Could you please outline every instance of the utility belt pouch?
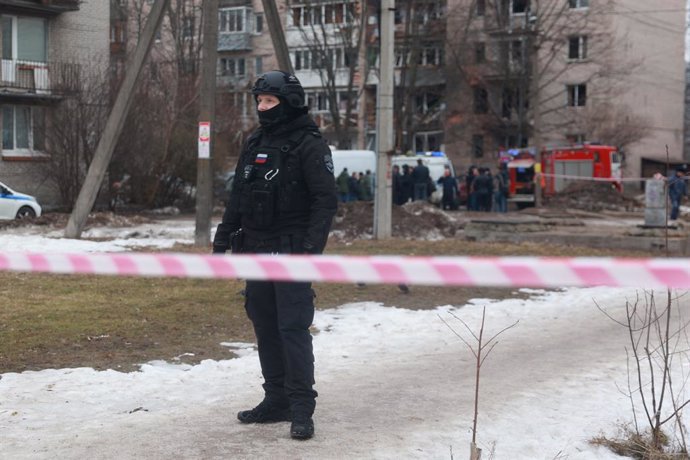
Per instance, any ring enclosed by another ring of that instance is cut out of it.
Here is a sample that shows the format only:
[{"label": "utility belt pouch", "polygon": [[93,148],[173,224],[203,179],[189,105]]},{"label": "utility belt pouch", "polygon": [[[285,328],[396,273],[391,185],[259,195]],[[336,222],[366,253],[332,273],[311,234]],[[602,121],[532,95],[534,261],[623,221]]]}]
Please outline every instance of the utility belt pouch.
[{"label": "utility belt pouch", "polygon": [[273,224],[274,218],[274,194],[271,188],[264,189],[262,188],[251,190],[252,218],[257,228],[268,228]]},{"label": "utility belt pouch", "polygon": [[242,229],[239,229],[231,234],[230,240],[230,244],[231,252],[235,254],[242,253],[244,245],[244,233]]}]

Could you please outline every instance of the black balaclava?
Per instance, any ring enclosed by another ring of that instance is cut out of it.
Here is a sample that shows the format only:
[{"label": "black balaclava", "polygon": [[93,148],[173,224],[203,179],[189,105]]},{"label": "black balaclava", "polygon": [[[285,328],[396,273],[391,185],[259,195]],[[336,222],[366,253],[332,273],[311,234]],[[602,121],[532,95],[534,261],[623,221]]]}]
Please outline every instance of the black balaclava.
[{"label": "black balaclava", "polygon": [[291,121],[307,112],[304,108],[298,108],[292,107],[283,97],[278,96],[280,103],[271,109],[264,111],[258,111],[258,114],[260,125],[269,132],[275,130],[278,126]]}]

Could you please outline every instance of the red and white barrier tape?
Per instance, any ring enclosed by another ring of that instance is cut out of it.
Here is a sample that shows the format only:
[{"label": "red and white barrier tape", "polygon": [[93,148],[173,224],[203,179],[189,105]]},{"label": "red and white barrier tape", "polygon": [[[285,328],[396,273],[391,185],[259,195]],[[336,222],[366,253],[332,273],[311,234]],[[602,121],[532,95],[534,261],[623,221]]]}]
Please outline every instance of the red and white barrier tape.
[{"label": "red and white barrier tape", "polygon": [[427,285],[493,286],[523,287],[610,286],[631,286],[645,288],[669,287],[690,289],[690,259],[562,258],[534,257],[443,257],[361,256],[251,255],[231,255],[221,256],[167,253],[113,253],[49,254],[0,252],[0,270],[30,272],[132,276],[198,278],[236,278],[262,280],[332,282],[400,283]]}]

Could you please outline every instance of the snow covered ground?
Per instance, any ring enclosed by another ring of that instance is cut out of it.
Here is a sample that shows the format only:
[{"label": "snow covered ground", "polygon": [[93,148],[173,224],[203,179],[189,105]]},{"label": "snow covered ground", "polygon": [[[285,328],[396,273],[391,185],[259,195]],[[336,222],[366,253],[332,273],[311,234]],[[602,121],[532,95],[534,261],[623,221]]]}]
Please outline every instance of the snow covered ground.
[{"label": "snow covered ground", "polygon": [[[475,299],[466,305],[416,311],[363,302],[317,312],[314,324],[320,332],[315,336],[317,406],[315,439],[301,443],[289,439],[287,423],[262,426],[243,426],[235,420],[236,411],[250,407],[261,399],[261,380],[257,354],[252,344],[225,343],[239,352],[240,358],[223,361],[206,361],[194,366],[157,362],[145,363],[139,372],[124,373],[83,368],[2,374],[0,381],[0,458],[121,459],[218,459],[222,458],[321,459],[362,458],[385,459],[438,459],[469,458],[474,397],[474,366],[472,354],[443,320],[467,338],[464,328],[451,312],[478,331],[482,310],[486,306],[486,336],[492,335],[519,320],[516,326],[504,332],[482,369],[477,440],[486,458],[505,459],[619,459],[615,454],[587,443],[597,434],[615,435],[619,426],[632,420],[629,399],[619,390],[627,387],[626,352],[627,332],[599,311],[596,302],[621,319],[626,299],[633,299],[641,290],[598,288],[553,291],[529,290],[530,299]],[[118,251],[144,246],[169,248],[175,241],[193,242],[194,222],[183,220],[133,228],[91,231],[87,235],[108,241],[69,240],[61,238],[61,232],[35,228],[6,229],[0,239],[0,251],[37,250],[48,252]],[[689,301],[686,295],[679,302],[685,312]]]}]

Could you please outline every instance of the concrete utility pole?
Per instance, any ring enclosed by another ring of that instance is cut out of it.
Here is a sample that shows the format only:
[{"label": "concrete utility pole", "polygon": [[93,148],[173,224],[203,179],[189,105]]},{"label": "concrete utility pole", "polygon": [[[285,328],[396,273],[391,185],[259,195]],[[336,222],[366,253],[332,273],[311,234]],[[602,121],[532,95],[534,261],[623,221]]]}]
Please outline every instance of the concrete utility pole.
[{"label": "concrete utility pole", "polygon": [[262,0],[266,21],[271,37],[280,70],[295,74],[294,72],[290,58],[284,32],[276,4],[276,0]]},{"label": "concrete utility pole", "polygon": [[376,126],[377,164],[376,190],[374,208],[374,237],[378,239],[391,238],[392,216],[392,202],[390,164],[390,157],[393,153],[394,147],[393,125],[394,107],[393,95],[394,85],[394,22],[395,0],[381,0],[380,46],[380,62],[379,83],[377,89],[377,117]]},{"label": "concrete utility pole", "polygon": [[211,217],[212,213],[212,156],[214,142],[216,79],[218,36],[218,0],[204,0],[202,5],[203,17],[203,31],[200,99],[199,128],[199,154],[197,162],[196,216],[195,237],[195,247],[205,247],[209,245],[210,241]]},{"label": "concrete utility pole", "polygon": [[534,29],[529,37],[529,48],[530,54],[531,72],[529,104],[532,109],[532,122],[533,134],[531,143],[535,149],[535,164],[534,168],[535,172],[535,207],[538,208],[542,207],[542,194],[543,196],[541,170],[542,160],[541,116],[540,107],[539,48],[539,42],[538,29]]},{"label": "concrete utility pole", "polygon": [[79,238],[82,232],[89,213],[92,209],[106,172],[116,143],[124,125],[125,119],[134,96],[134,88],[150,50],[151,46],[169,0],[155,0],[144,28],[134,53],[127,65],[125,77],[107,121],[93,158],[69,220],[64,235],[68,238]]}]

